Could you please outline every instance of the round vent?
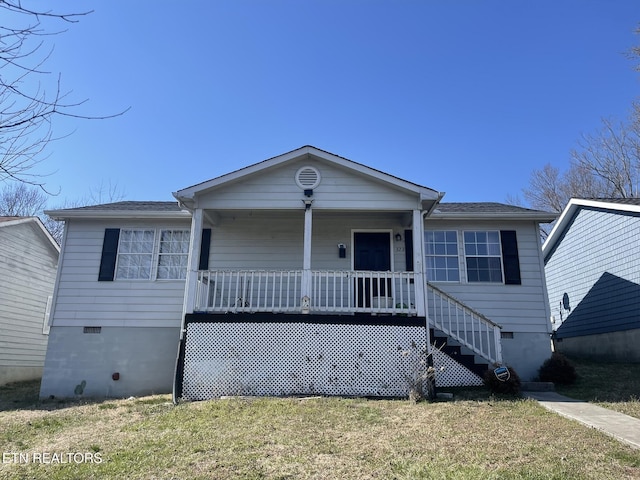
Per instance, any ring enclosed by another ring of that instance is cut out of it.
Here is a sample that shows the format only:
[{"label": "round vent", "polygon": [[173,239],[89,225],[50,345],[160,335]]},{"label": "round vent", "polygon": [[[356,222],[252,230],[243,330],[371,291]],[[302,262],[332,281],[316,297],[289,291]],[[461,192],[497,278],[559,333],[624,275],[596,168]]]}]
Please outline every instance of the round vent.
[{"label": "round vent", "polygon": [[314,189],[319,185],[320,181],[320,175],[319,171],[315,168],[310,166],[306,166],[301,168],[296,172],[295,179],[296,183],[300,188],[305,189]]}]

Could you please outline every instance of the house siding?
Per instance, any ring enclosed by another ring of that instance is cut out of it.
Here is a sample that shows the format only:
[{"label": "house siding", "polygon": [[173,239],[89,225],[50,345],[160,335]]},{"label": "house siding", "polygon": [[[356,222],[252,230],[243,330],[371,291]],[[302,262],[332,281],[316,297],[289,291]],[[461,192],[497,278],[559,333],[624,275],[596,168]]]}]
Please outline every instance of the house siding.
[{"label": "house siding", "polygon": [[[539,367],[551,354],[550,329],[548,319],[548,306],[545,301],[546,291],[543,269],[541,246],[538,226],[535,222],[495,221],[466,221],[462,222],[426,219],[425,230],[458,230],[458,257],[461,282],[432,282],[439,288],[471,307],[502,327],[502,332],[510,332],[514,337],[502,339],[502,354],[504,363],[514,368],[523,380],[531,380],[536,377]],[[484,283],[467,283],[466,278],[466,269],[462,231],[515,230],[516,234],[521,277],[521,285],[515,285]]]},{"label": "house siding", "polygon": [[[462,281],[458,282],[432,282],[440,288],[503,327],[503,331],[526,333],[537,333],[548,334],[547,307],[544,301],[545,295],[544,277],[541,261],[541,247],[538,226],[532,222],[498,222],[494,221],[480,222],[431,221],[427,219],[425,223],[425,230],[458,230],[458,251],[459,269]],[[515,230],[518,244],[518,251],[521,274],[521,285],[508,285],[500,283],[467,283],[466,278],[466,270],[462,232],[471,230]]]},{"label": "house siding", "polygon": [[48,297],[53,293],[58,253],[35,222],[26,222],[0,228],[0,384],[16,381],[38,378],[42,373],[48,338],[43,332],[43,325]]},{"label": "house siding", "polygon": [[[298,216],[283,212],[248,212],[222,213],[216,225],[212,227],[211,249],[209,259],[209,269],[232,269],[261,270],[281,269],[302,270],[303,259],[304,211],[301,207]],[[352,231],[375,230],[390,231],[392,240],[392,266],[399,271],[406,269],[404,242],[396,246],[392,235],[397,232],[405,233],[401,215],[390,213],[338,213],[313,211],[311,268],[318,270],[350,270],[352,266]],[[347,246],[347,256],[339,259],[337,246],[340,242]]]},{"label": "house siding", "polygon": [[[558,329],[558,335],[570,337],[628,330],[640,328],[640,254],[638,248],[638,239],[640,235],[640,215],[589,207],[583,207],[576,214],[553,251],[548,253],[545,267],[551,313],[554,319],[553,329]],[[563,299],[565,293],[570,310],[564,308]]]},{"label": "house siding", "polygon": [[109,282],[99,282],[98,278],[105,228],[190,228],[189,220],[181,221],[117,220],[99,221],[69,220],[66,226],[65,252],[60,268],[56,303],[53,312],[52,327],[73,326],[120,326],[179,327],[181,320],[185,280],[116,280]]},{"label": "house siding", "polygon": [[299,168],[305,166],[315,166],[321,175],[321,182],[313,191],[314,208],[322,209],[395,210],[410,210],[419,207],[415,194],[400,190],[334,165],[309,159],[297,161],[273,168],[245,178],[239,183],[234,183],[217,188],[212,192],[201,195],[198,199],[198,207],[221,209],[302,209],[303,190],[295,183],[295,175]]}]

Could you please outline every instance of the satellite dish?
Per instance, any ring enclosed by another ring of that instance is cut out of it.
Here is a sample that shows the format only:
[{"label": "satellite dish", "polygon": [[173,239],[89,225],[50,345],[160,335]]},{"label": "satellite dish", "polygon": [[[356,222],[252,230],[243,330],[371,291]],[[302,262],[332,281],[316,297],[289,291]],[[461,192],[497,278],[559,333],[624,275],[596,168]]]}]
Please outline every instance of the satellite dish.
[{"label": "satellite dish", "polygon": [[569,311],[571,310],[569,298],[568,294],[566,292],[563,294],[562,301],[562,305],[565,310]]}]

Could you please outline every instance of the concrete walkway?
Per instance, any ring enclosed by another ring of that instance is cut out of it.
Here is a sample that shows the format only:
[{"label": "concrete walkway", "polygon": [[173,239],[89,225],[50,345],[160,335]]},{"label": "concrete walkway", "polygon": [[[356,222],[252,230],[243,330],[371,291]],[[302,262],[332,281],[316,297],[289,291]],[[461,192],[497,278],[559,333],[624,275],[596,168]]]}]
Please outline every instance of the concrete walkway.
[{"label": "concrete walkway", "polygon": [[535,399],[545,408],[567,418],[572,419],[601,431],[635,448],[640,449],[640,420],[633,417],[592,404],[567,397],[551,391],[543,391],[537,392],[530,391],[522,393],[526,397]]}]

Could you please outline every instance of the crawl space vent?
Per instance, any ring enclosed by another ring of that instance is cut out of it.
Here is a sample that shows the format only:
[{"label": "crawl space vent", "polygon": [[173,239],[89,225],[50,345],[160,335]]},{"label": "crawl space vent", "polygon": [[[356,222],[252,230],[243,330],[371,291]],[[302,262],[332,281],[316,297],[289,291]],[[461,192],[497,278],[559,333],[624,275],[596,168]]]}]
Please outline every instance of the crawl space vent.
[{"label": "crawl space vent", "polygon": [[297,185],[304,190],[309,189],[314,189],[319,185],[320,181],[320,175],[319,171],[315,168],[310,166],[306,166],[301,168],[296,172],[295,179]]}]

